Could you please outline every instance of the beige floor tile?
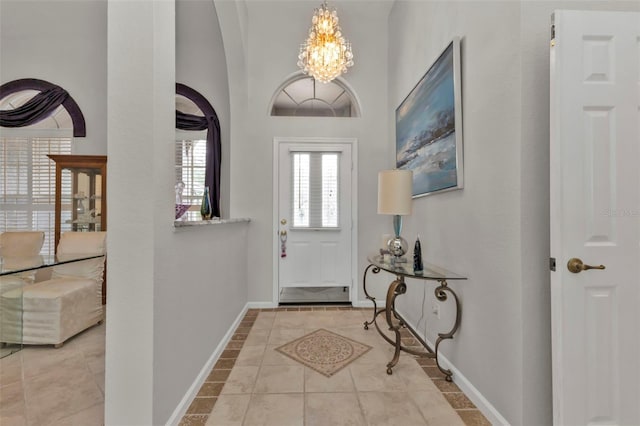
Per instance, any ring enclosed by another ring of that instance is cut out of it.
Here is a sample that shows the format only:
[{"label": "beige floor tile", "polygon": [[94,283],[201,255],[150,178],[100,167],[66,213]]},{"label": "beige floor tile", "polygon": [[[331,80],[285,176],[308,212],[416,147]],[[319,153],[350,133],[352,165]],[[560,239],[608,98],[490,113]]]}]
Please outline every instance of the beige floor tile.
[{"label": "beige floor tile", "polygon": [[331,377],[327,377],[317,372],[310,368],[305,367],[305,392],[355,392],[355,387],[348,367],[344,368],[332,376]]},{"label": "beige floor tile", "polygon": [[434,383],[422,369],[418,363],[411,359],[402,359],[393,369],[393,375],[396,375],[402,379],[408,391],[429,390],[438,390]]},{"label": "beige floor tile", "polygon": [[59,420],[51,424],[53,426],[76,426],[80,425],[85,426],[102,426],[104,423],[104,404],[98,404],[72,415]]},{"label": "beige floor tile", "polygon": [[271,329],[253,329],[248,335],[245,341],[245,345],[263,345],[268,343],[269,336]]},{"label": "beige floor tile", "polygon": [[262,362],[262,366],[277,365],[282,365],[297,366],[301,365],[301,364],[289,357],[274,349],[282,345],[267,345]]},{"label": "beige floor tile", "polygon": [[259,320],[264,320],[269,319],[274,320],[276,317],[277,312],[274,311],[266,312],[261,311],[258,315],[257,318]]},{"label": "beige floor tile", "polygon": [[437,390],[409,392],[411,398],[416,404],[430,426],[463,426],[464,424],[462,420],[440,392]]},{"label": "beige floor tile", "polygon": [[252,392],[259,371],[259,367],[253,366],[235,366],[231,372],[222,390],[221,394],[247,394]]},{"label": "beige floor tile", "polygon": [[5,426],[25,426],[27,425],[27,421],[24,415],[0,415],[0,425]]},{"label": "beige floor tile", "polygon": [[302,393],[297,394],[259,394],[253,395],[246,414],[244,424],[246,426],[302,426],[304,415],[304,398]]},{"label": "beige floor tile", "polygon": [[[22,382],[14,382],[14,383],[0,387],[0,418],[25,417],[25,408],[26,410],[24,395],[24,390]],[[1,423],[4,426],[4,423]]]},{"label": "beige floor tile", "polygon": [[79,365],[83,363],[82,355],[77,346],[66,345],[57,349],[50,346],[31,346],[25,347],[22,351],[24,373],[25,377],[33,377],[59,369],[63,362],[66,368],[74,368],[69,365],[70,360],[74,361]]},{"label": "beige floor tile", "polygon": [[390,375],[386,374],[386,368],[384,364],[354,364],[349,366],[357,391],[362,392],[402,392],[407,390],[406,386],[402,379],[396,374]]},{"label": "beige floor tile", "polygon": [[265,351],[266,345],[260,345],[254,346],[245,344],[242,349],[236,361],[236,366],[261,366],[263,356]]},{"label": "beige floor tile", "polygon": [[79,412],[104,401],[102,393],[95,382],[94,377],[88,370],[86,366],[76,369],[72,367],[65,366],[61,369],[57,369],[26,380],[25,385],[25,391],[27,407],[27,419],[30,425],[36,425],[47,424]]},{"label": "beige floor tile", "polygon": [[94,379],[103,396],[103,400],[104,399],[105,389],[105,375],[103,371],[102,373],[94,374]]},{"label": "beige floor tile", "polygon": [[373,364],[382,368],[386,371],[386,364],[391,360],[393,356],[393,352],[388,350],[386,346],[384,347],[378,346],[373,348],[364,354],[353,363],[358,365],[367,364]]},{"label": "beige floor tile", "polygon": [[304,328],[275,328],[271,330],[268,342],[269,345],[282,345],[290,342],[306,334]]},{"label": "beige floor tile", "polygon": [[300,312],[278,311],[273,324],[273,329],[281,329],[285,328],[290,329],[304,329],[307,320],[307,316],[304,312]]},{"label": "beige floor tile", "polygon": [[419,426],[428,424],[414,403],[409,397],[409,393],[401,392],[361,392],[358,395],[366,421],[369,426],[388,426],[392,425],[413,426]]},{"label": "beige floor tile", "polygon": [[268,329],[266,330],[268,330],[272,328],[274,324],[274,318],[264,318],[260,317],[258,318],[257,318],[253,325],[252,330]]},{"label": "beige floor tile", "polygon": [[241,426],[251,398],[251,395],[221,395],[218,399],[207,421],[206,425],[217,426]]},{"label": "beige floor tile", "polygon": [[305,396],[305,426],[362,426],[366,425],[357,397],[355,393],[307,393]]},{"label": "beige floor tile", "polygon": [[271,393],[275,394],[288,393],[299,393],[304,391],[304,366],[262,366],[259,373],[253,393]]},{"label": "beige floor tile", "polygon": [[4,386],[18,382],[22,380],[22,352],[18,352],[0,359],[0,387]]}]

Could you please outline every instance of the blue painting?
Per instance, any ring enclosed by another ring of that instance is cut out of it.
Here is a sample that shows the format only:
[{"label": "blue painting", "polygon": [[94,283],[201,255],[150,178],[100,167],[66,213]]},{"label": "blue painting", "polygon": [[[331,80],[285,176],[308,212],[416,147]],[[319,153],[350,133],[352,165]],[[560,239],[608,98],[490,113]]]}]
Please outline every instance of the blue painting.
[{"label": "blue painting", "polygon": [[459,40],[455,39],[444,51],[396,110],[396,167],[400,169],[409,169],[413,171],[413,196],[417,197],[440,191],[462,188],[462,136],[460,95]]}]

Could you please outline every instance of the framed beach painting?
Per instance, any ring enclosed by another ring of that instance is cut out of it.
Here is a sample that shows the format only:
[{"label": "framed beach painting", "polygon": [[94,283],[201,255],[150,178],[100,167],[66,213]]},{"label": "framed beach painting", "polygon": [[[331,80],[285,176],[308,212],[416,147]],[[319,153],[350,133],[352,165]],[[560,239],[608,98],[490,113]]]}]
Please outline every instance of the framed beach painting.
[{"label": "framed beach painting", "polygon": [[401,169],[409,169],[413,171],[413,198],[449,190],[461,189],[463,185],[463,154],[460,57],[460,39],[456,37],[445,49],[396,110],[396,168]]}]

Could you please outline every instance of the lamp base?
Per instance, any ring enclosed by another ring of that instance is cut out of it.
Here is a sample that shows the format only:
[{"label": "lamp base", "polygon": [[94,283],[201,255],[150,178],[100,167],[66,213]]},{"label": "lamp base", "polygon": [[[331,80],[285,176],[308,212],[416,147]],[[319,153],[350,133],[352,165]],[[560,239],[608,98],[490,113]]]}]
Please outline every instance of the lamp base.
[{"label": "lamp base", "polygon": [[408,248],[408,244],[406,240],[400,236],[397,236],[388,240],[387,245],[389,251],[392,256],[392,262],[399,263],[407,262],[407,259],[403,257],[407,252]]}]

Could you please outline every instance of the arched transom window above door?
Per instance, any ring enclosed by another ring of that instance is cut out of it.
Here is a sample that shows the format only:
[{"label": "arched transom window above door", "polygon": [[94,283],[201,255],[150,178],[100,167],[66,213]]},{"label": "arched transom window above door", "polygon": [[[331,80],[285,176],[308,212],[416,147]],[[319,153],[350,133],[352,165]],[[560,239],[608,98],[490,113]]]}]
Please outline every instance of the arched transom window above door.
[{"label": "arched transom window above door", "polygon": [[297,75],[285,82],[274,96],[270,112],[270,116],[309,117],[360,117],[360,109],[356,98],[350,88],[340,79],[336,79],[328,83],[317,82],[314,78],[304,75]]}]

